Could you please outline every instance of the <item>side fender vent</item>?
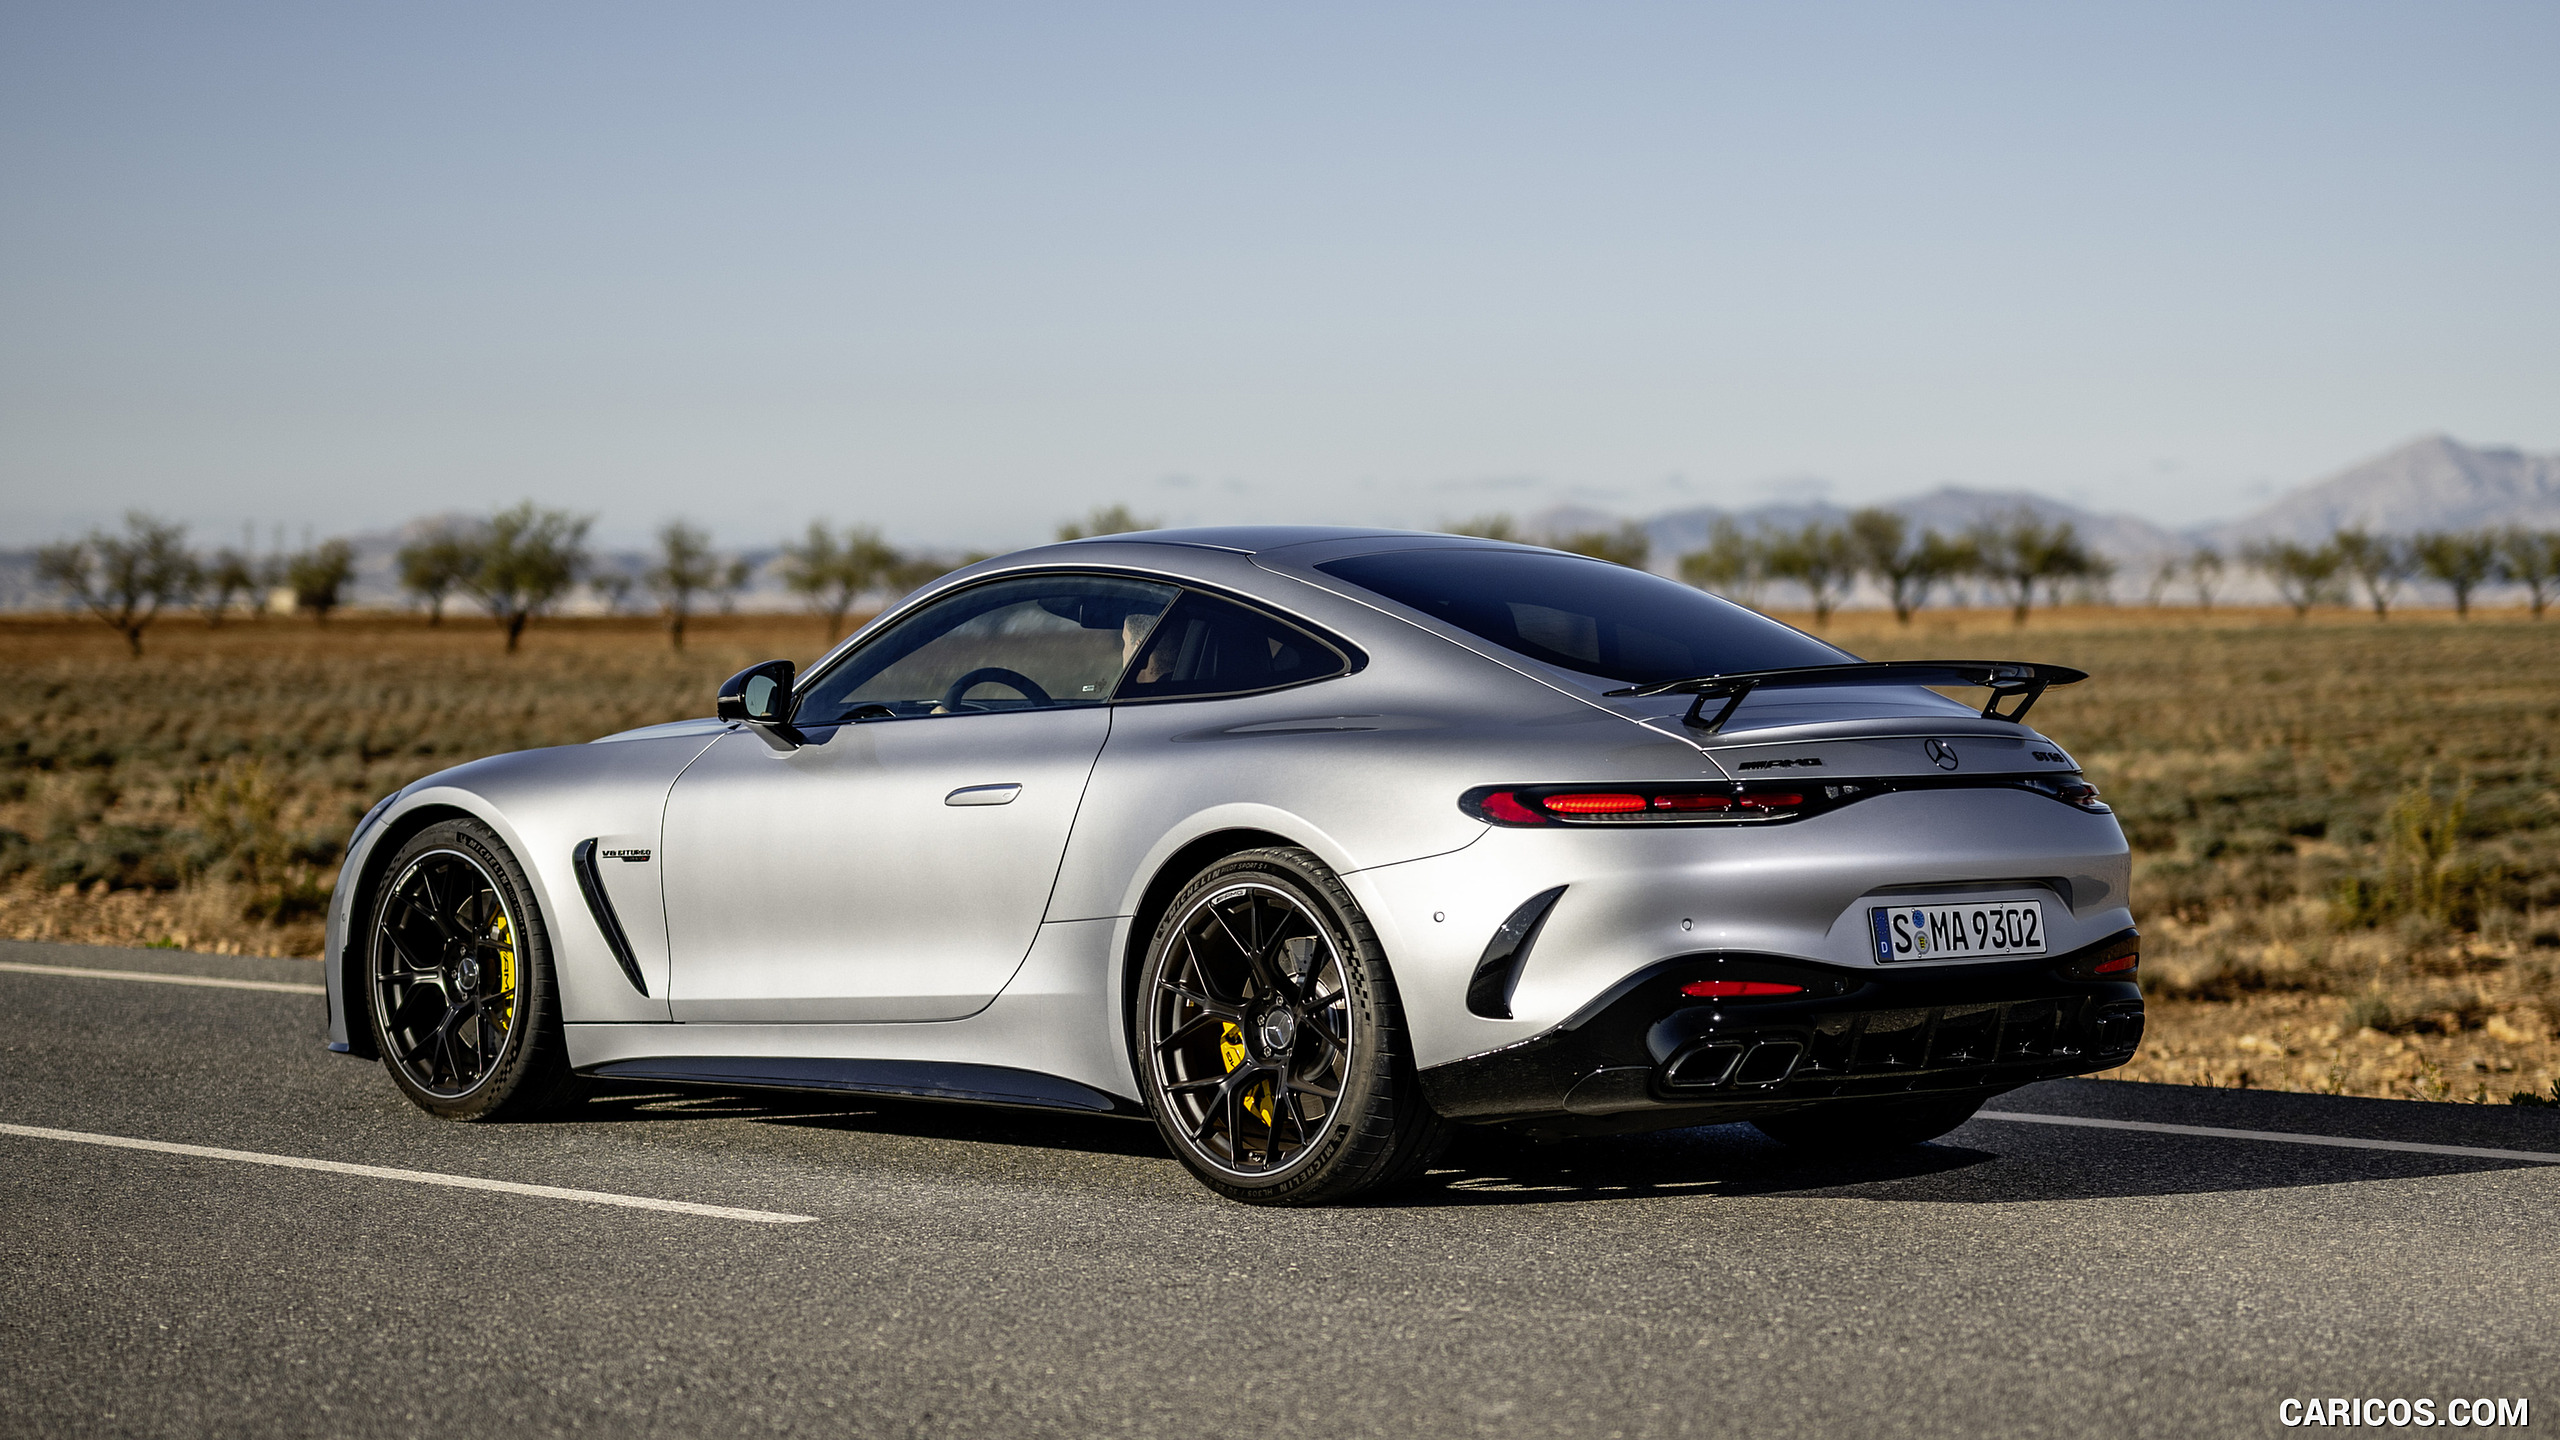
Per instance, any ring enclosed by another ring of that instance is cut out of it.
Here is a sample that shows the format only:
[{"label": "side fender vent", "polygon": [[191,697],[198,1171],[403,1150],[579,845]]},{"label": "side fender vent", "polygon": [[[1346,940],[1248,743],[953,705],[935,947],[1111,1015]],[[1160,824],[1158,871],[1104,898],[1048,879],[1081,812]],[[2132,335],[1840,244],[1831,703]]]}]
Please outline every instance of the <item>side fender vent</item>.
[{"label": "side fender vent", "polygon": [[573,853],[573,862],[580,890],[592,918],[633,988],[645,998],[649,993],[633,951],[603,885],[597,866],[597,839],[579,841]]},{"label": "side fender vent", "polygon": [[1468,986],[1467,1010],[1483,1018],[1512,1019],[1511,998],[1542,924],[1566,887],[1558,886],[1536,895],[1518,907],[1495,932],[1478,963]]}]

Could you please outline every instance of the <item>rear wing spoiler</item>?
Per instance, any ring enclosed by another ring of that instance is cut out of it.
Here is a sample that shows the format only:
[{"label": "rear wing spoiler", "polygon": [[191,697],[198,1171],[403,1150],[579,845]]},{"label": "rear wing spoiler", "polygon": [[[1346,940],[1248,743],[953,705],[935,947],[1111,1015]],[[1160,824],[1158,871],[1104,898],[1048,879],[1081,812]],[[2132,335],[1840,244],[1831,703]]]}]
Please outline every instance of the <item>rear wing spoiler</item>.
[{"label": "rear wing spoiler", "polygon": [[[2048,686],[2074,684],[2089,677],[2084,670],[2027,662],[1961,661],[1885,661],[1779,669],[1684,678],[1608,691],[1607,696],[1644,698],[1684,694],[1696,697],[1683,723],[1711,734],[1719,731],[1749,695],[1759,690],[1901,685],[1985,687],[1992,692],[1980,716],[2019,723]],[[1709,699],[1725,701],[1711,719],[1700,719]],[[2015,706],[2001,711],[2001,701],[2015,698]]]}]

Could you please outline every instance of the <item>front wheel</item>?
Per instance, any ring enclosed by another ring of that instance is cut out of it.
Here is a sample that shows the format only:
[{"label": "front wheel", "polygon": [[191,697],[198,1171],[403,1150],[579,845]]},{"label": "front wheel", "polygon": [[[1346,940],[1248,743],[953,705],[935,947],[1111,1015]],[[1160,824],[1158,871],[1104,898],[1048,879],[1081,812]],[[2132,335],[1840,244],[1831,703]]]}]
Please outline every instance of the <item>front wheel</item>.
[{"label": "front wheel", "polygon": [[409,840],[392,859],[369,911],[367,942],[370,1007],[377,1046],[396,1085],[420,1108],[449,1119],[509,1119],[535,1114],[566,1094],[574,1083],[567,1066],[547,933],[522,867],[493,830],[467,818],[433,824]]},{"label": "front wheel", "polygon": [[1420,1096],[1393,981],[1374,932],[1341,881],[1311,853],[1270,847],[1229,856],[1201,872],[1175,897],[1152,940],[1136,994],[1139,1075],[1149,1109],[1172,1151],[1211,1189],[1247,1204],[1300,1205],[1339,1201],[1417,1176],[1440,1147],[1447,1127]]},{"label": "front wheel", "polygon": [[1751,1122],[1765,1137],[1793,1148],[1839,1155],[1856,1154],[1918,1145],[1941,1136],[1968,1122],[1988,1098],[1979,1093],[1906,1100],[1843,1102],[1764,1118]]}]

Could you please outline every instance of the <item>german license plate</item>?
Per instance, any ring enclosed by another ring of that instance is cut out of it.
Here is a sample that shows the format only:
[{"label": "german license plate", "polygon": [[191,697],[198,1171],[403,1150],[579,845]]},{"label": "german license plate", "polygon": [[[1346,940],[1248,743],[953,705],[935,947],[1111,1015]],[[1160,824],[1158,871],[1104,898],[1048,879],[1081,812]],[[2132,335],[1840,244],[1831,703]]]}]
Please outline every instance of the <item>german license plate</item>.
[{"label": "german license plate", "polygon": [[2034,901],[1875,907],[1870,911],[1877,957],[1880,963],[1957,958],[1979,958],[2045,954],[2046,940],[2042,903]]}]

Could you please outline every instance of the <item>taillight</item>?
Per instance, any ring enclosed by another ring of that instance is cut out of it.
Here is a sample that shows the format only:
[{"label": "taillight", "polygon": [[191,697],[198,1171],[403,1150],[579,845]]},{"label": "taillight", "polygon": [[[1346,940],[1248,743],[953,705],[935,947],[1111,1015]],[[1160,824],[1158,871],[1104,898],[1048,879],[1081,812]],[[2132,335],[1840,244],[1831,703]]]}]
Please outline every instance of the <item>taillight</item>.
[{"label": "taillight", "polygon": [[1640,794],[1617,792],[1575,792],[1542,796],[1542,803],[1551,813],[1566,815],[1626,814],[1648,809],[1648,798]]},{"label": "taillight", "polygon": [[2099,788],[2078,776],[2050,778],[2039,777],[2025,781],[2028,786],[2090,813],[2099,814],[2112,814],[2111,808],[2101,800]]},{"label": "taillight", "polygon": [[2079,775],[1990,773],[1960,776],[1874,777],[1834,780],[1791,775],[1786,782],[1689,781],[1652,784],[1555,784],[1483,786],[1461,795],[1460,807],[1474,818],[1500,826],[1678,825],[1727,826],[1792,822],[1893,792],[1931,793],[1949,790],[2026,789],[2093,814],[2112,814],[2095,786]]},{"label": "taillight", "polygon": [[1766,997],[1806,993],[1803,986],[1776,982],[1733,980],[1703,980],[1688,982],[1680,987],[1681,995],[1700,998],[1733,998]]},{"label": "taillight", "polygon": [[1880,791],[1872,781],[1823,785],[1817,792],[1700,781],[1627,789],[1561,785],[1478,788],[1461,796],[1461,808],[1480,820],[1504,826],[1767,823],[1838,805]]},{"label": "taillight", "polygon": [[2138,969],[2138,954],[2127,954],[2100,961],[2091,967],[2091,974],[2130,974]]},{"label": "taillight", "polygon": [[1545,816],[1522,805],[1513,791],[1495,790],[1476,797],[1475,806],[1481,818],[1508,825],[1538,825],[1548,823]]},{"label": "taillight", "polygon": [[1735,805],[1735,798],[1729,794],[1704,792],[1656,795],[1652,800],[1652,808],[1674,812],[1710,812],[1732,810]]}]

